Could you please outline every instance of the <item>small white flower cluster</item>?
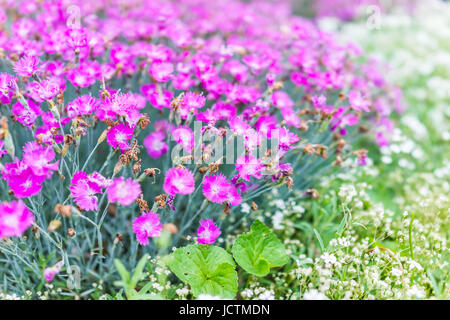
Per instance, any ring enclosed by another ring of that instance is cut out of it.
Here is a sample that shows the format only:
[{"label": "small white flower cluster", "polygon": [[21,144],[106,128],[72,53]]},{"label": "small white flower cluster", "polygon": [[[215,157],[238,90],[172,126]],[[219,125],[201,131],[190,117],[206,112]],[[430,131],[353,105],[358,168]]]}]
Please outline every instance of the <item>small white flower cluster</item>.
[{"label": "small white flower cluster", "polygon": [[[285,240],[284,244],[289,254],[298,255],[297,266],[288,270],[282,269],[272,275],[274,281],[269,285],[263,284],[252,278],[248,286],[239,294],[245,299],[256,299],[260,290],[273,291],[276,299],[423,299],[433,296],[444,296],[450,294],[450,285],[444,281],[441,285],[441,291],[433,283],[435,277],[447,280],[450,276],[450,270],[448,262],[447,232],[450,228],[448,216],[450,204],[448,197],[444,196],[443,189],[448,193],[448,186],[438,182],[437,178],[429,174],[424,176],[420,175],[411,175],[411,181],[407,181],[407,186],[413,186],[419,183],[430,190],[423,197],[419,192],[411,190],[407,199],[408,205],[403,217],[396,218],[393,211],[385,209],[381,204],[373,203],[365,190],[371,187],[365,183],[343,184],[337,195],[346,212],[350,212],[345,228],[340,234],[325,244],[326,250],[322,253],[316,248],[312,247],[313,259],[304,254],[309,250],[305,243],[292,236],[298,234],[295,228],[285,228],[283,232]],[[295,221],[293,213],[286,212],[286,221]],[[277,208],[282,204],[271,200],[272,208]],[[324,194],[322,199],[330,199],[330,195]],[[292,209],[289,200],[284,205]],[[312,209],[307,207],[305,215]],[[414,218],[410,212],[415,212]]]},{"label": "small white flower cluster", "polygon": [[273,288],[268,289],[264,287],[260,287],[256,285],[257,284],[252,282],[251,284],[250,282],[250,287],[240,292],[241,297],[248,300],[274,300],[275,298],[275,293]]},{"label": "small white flower cluster", "polygon": [[21,297],[15,294],[11,294],[3,293],[1,290],[0,292],[0,300],[25,300],[25,297],[23,296]]}]

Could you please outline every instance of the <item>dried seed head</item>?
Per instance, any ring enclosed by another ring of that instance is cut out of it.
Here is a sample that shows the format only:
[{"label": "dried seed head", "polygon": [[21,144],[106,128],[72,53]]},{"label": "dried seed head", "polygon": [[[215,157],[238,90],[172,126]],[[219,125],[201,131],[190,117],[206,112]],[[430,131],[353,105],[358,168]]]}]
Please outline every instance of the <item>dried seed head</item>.
[{"label": "dried seed head", "polygon": [[115,217],[117,212],[117,205],[112,203],[110,204],[109,205],[107,210],[108,214],[112,217]]},{"label": "dried seed head", "polygon": [[154,198],[154,202],[158,203],[158,206],[161,208],[165,207],[166,203],[166,198],[168,197],[164,194],[160,194],[162,195],[159,195]]},{"label": "dried seed head", "polygon": [[304,195],[307,196],[311,197],[315,199],[319,198],[320,195],[319,194],[317,190],[315,189],[308,189]]},{"label": "dried seed head", "polygon": [[315,151],[314,146],[311,144],[307,144],[303,147],[303,151],[304,155],[306,153],[309,155],[313,154]]},{"label": "dried seed head", "polygon": [[143,131],[150,123],[150,120],[148,114],[143,114],[140,119],[139,122],[140,127]]},{"label": "dried seed head", "polygon": [[360,127],[358,128],[361,133],[365,133],[369,131],[369,130],[366,126],[360,125],[362,126],[358,126]]},{"label": "dried seed head", "polygon": [[53,136],[57,135],[59,130],[58,128],[54,127],[53,126],[50,130],[50,131],[52,135]]},{"label": "dried seed head", "polygon": [[55,208],[54,209],[54,213],[58,214],[64,217],[69,218],[72,216],[72,207],[69,205],[56,204]]},{"label": "dried seed head", "polygon": [[142,162],[140,158],[137,162],[135,162],[132,169],[134,174],[137,175],[141,170],[141,164]]},{"label": "dried seed head", "polygon": [[102,143],[106,138],[107,137],[108,129],[110,128],[106,129],[105,129],[100,136],[97,141],[98,144]]},{"label": "dried seed head", "polygon": [[40,233],[38,228],[36,227],[38,226],[33,226],[32,229],[31,229],[35,237],[36,238],[40,238]]},{"label": "dried seed head", "polygon": [[209,171],[214,174],[215,173],[217,173],[219,169],[219,165],[215,163],[210,163],[208,166]]},{"label": "dried seed head", "polygon": [[230,205],[227,203],[225,203],[223,213],[227,216],[229,215],[230,209]]},{"label": "dried seed head", "polygon": [[289,189],[293,189],[292,188],[294,184],[294,182],[292,178],[288,176],[287,178],[286,176],[286,185]]},{"label": "dried seed head", "polygon": [[72,228],[68,228],[67,231],[67,235],[70,237],[74,237],[76,234],[75,230]]},{"label": "dried seed head", "polygon": [[85,135],[86,131],[84,128],[80,127],[79,127],[75,129],[75,135],[77,138]]},{"label": "dried seed head", "polygon": [[328,147],[323,145],[318,145],[317,148],[317,154],[321,156],[322,158],[326,160],[327,158],[327,151]]},{"label": "dried seed head", "polygon": [[174,234],[178,233],[178,229],[177,226],[171,223],[166,223],[168,224],[164,224],[162,227],[163,230],[169,232],[170,234]]},{"label": "dried seed head", "polygon": [[272,87],[273,90],[278,90],[282,89],[284,85],[282,81],[278,81],[274,82],[274,83]]},{"label": "dried seed head", "polygon": [[43,142],[44,137],[45,139],[45,135],[41,133],[40,135],[39,133],[36,137],[36,140],[37,144],[41,145]]},{"label": "dried seed head", "polygon": [[336,159],[334,163],[334,165],[339,166],[339,168],[342,164],[342,159],[340,155],[336,155]]},{"label": "dried seed head", "polygon": [[197,170],[202,174],[204,174],[210,169],[207,167],[201,167]]},{"label": "dried seed head", "polygon": [[310,113],[311,112],[307,109],[302,109],[299,113],[299,115],[300,117],[306,114]]},{"label": "dried seed head", "polygon": [[188,156],[184,156],[180,158],[180,162],[185,163],[190,163],[190,160],[191,162],[194,158],[193,155],[186,155]]},{"label": "dried seed head", "polygon": [[75,143],[75,139],[69,134],[66,134],[64,137],[64,143],[66,144],[70,144],[68,145]]},{"label": "dried seed head", "polygon": [[345,147],[346,143],[346,141],[345,140],[341,138],[341,139],[338,140],[337,144],[337,148],[341,149]]},{"label": "dried seed head", "polygon": [[116,174],[122,169],[123,165],[121,160],[119,157],[119,160],[115,166],[114,169],[114,174]]},{"label": "dried seed head", "polygon": [[136,202],[139,206],[141,212],[145,212],[150,211],[147,201],[143,199],[143,193],[142,195],[141,193],[140,198],[136,199]]},{"label": "dried seed head", "polygon": [[154,177],[156,174],[156,170],[159,175],[161,171],[159,168],[148,168],[144,170],[145,175],[149,177]]},{"label": "dried seed head", "polygon": [[62,223],[60,220],[52,220],[49,225],[48,227],[48,231],[51,232],[53,232],[57,230],[61,227]]},{"label": "dried seed head", "polygon": [[57,96],[57,102],[59,105],[63,105],[64,103],[64,92],[61,90],[60,90]]}]

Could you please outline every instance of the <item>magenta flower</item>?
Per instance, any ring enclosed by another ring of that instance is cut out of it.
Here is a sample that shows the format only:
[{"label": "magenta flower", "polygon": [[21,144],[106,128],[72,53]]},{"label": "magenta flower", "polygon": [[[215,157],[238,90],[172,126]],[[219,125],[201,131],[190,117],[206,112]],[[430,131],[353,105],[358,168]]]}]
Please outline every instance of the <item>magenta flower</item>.
[{"label": "magenta flower", "polygon": [[125,93],[115,92],[112,90],[110,90],[111,97],[103,100],[97,112],[98,117],[103,121],[107,119],[111,120],[115,120],[117,116],[125,116],[129,117],[136,111],[141,108],[145,107],[145,100],[142,96],[131,93]]},{"label": "magenta flower", "polygon": [[19,237],[33,224],[34,220],[34,216],[31,211],[27,208],[22,200],[17,201],[5,202],[0,203],[0,238],[7,237]]},{"label": "magenta flower", "polygon": [[194,192],[195,186],[194,176],[192,172],[185,168],[170,168],[166,173],[163,188],[166,193],[172,196],[179,194],[189,194]]},{"label": "magenta flower", "polygon": [[223,174],[219,173],[215,175],[205,176],[203,179],[203,194],[209,201],[221,204],[222,203],[228,200],[228,195],[230,184],[226,177]]},{"label": "magenta flower", "polygon": [[359,91],[351,90],[348,95],[349,102],[353,109],[357,110],[358,111],[364,111],[369,112],[371,103],[370,101],[363,97]]},{"label": "magenta flower", "polygon": [[129,144],[128,140],[132,138],[133,136],[133,129],[123,124],[118,124],[109,130],[107,134],[107,140],[108,144],[112,146],[114,148],[118,148],[122,151],[124,151],[128,149],[129,148]]},{"label": "magenta flower", "polygon": [[148,245],[149,243],[148,238],[153,237],[157,237],[161,234],[162,226],[160,221],[160,217],[157,214],[150,211],[145,213],[138,217],[133,221],[132,229],[135,234],[138,241],[141,245]]},{"label": "magenta flower", "polygon": [[193,130],[186,126],[179,126],[172,131],[172,136],[175,141],[182,146],[185,151],[189,153],[191,153],[194,147],[194,135]]},{"label": "magenta flower", "polygon": [[108,179],[107,179],[100,174],[96,172],[90,175],[89,175],[82,171],[78,171],[73,175],[71,183],[70,190],[75,201],[78,206],[82,209],[88,211],[94,210],[98,210],[98,199],[96,195],[97,194],[102,192],[102,189],[108,187],[112,182]]},{"label": "magenta flower", "polygon": [[231,59],[224,63],[222,70],[222,72],[225,72],[231,74],[238,82],[243,83],[248,79],[249,73],[248,68],[237,60],[233,59]]},{"label": "magenta flower", "polygon": [[149,73],[152,78],[156,81],[159,82],[166,82],[173,78],[173,74],[174,68],[172,63],[152,63],[149,69]]},{"label": "magenta flower", "polygon": [[5,154],[7,154],[7,150],[4,149],[4,140],[0,140],[0,158]]},{"label": "magenta flower", "polygon": [[193,115],[197,114],[198,109],[200,109],[204,107],[205,101],[206,100],[203,96],[193,92],[187,92],[183,97],[182,101],[178,110],[182,119],[187,119],[190,113],[194,114]]},{"label": "magenta flower", "polygon": [[140,89],[141,93],[145,96],[154,107],[160,110],[163,108],[168,108],[170,107],[170,103],[173,97],[173,92],[168,90],[158,90],[156,85],[152,83],[153,84],[144,84]]},{"label": "magenta flower", "polygon": [[79,68],[75,68],[75,69],[70,70],[67,76],[67,79],[71,82],[73,86],[82,88],[87,87],[95,83],[96,79],[91,77],[84,69]]},{"label": "magenta flower", "polygon": [[39,193],[42,187],[42,184],[45,179],[45,176],[38,176],[34,175],[32,170],[22,161],[17,160],[12,163],[6,163],[2,172],[4,180],[8,181],[9,187],[13,192],[15,197],[19,198],[23,198],[36,195]]},{"label": "magenta flower", "polygon": [[158,158],[160,157],[168,151],[168,146],[166,142],[165,141],[166,138],[164,133],[160,131],[156,131],[151,133],[144,139],[143,143],[146,148],[148,153],[150,157],[154,158]]},{"label": "magenta flower", "polygon": [[377,144],[381,147],[387,146],[389,145],[389,141],[383,132],[378,132],[376,135],[376,140]]},{"label": "magenta flower", "polygon": [[221,233],[220,228],[217,227],[211,219],[207,219],[205,220],[201,220],[200,225],[200,226],[197,231],[198,236],[197,240],[199,244],[210,244],[214,243],[216,239],[220,236]]},{"label": "magenta flower", "polygon": [[99,100],[96,99],[88,95],[82,95],[71,102],[67,104],[66,108],[67,114],[70,118],[74,118],[80,115],[87,115],[91,114],[97,110],[99,106]]},{"label": "magenta flower", "polygon": [[229,121],[229,125],[231,130],[238,135],[244,135],[247,130],[251,128],[249,124],[246,121],[239,117],[234,117]]},{"label": "magenta flower", "polygon": [[294,103],[287,93],[283,91],[275,91],[272,95],[272,103],[277,107],[281,109],[290,108],[294,107]]},{"label": "magenta flower", "polygon": [[51,163],[55,157],[55,153],[52,147],[37,144],[35,141],[27,143],[24,147],[23,162],[32,170],[34,175],[39,176],[45,176],[47,179],[51,177],[53,171],[58,171],[58,161]]},{"label": "magenta flower", "polygon": [[68,28],[65,33],[67,43],[72,49],[81,48],[87,46],[87,38],[86,33],[83,28]]},{"label": "magenta flower", "polygon": [[45,100],[51,100],[52,98],[56,97],[59,92],[65,90],[65,80],[61,77],[51,77],[42,81],[37,85],[36,90],[37,88],[36,93],[42,101]]},{"label": "magenta flower", "polygon": [[237,111],[235,106],[228,104],[225,103],[220,101],[215,104],[214,108],[214,112],[218,118],[223,119],[234,119]]},{"label": "magenta flower", "polygon": [[112,184],[108,187],[107,192],[108,200],[111,202],[117,202],[124,206],[128,206],[132,204],[139,196],[142,193],[141,188],[139,183],[130,178],[126,180],[122,177],[120,177],[113,180]]},{"label": "magenta flower", "polygon": [[250,179],[250,175],[258,179],[261,177],[261,171],[264,169],[264,165],[254,156],[250,154],[251,155],[244,155],[236,159],[236,170],[239,172],[239,176],[243,179],[247,181],[251,180]]},{"label": "magenta flower", "polygon": [[187,92],[183,97],[181,104],[182,107],[188,109],[188,110],[193,109],[200,109],[204,107],[206,99],[202,95],[192,92]]},{"label": "magenta flower", "polygon": [[54,265],[55,266],[45,268],[43,273],[44,277],[47,282],[52,282],[55,276],[60,273],[62,267],[64,263],[63,264],[63,260],[61,260],[61,261]]},{"label": "magenta flower", "polygon": [[292,148],[294,144],[298,142],[300,139],[297,135],[289,131],[286,127],[283,127],[279,129],[278,134],[279,148],[286,151]]},{"label": "magenta flower", "polygon": [[235,185],[231,184],[230,185],[228,191],[228,204],[232,206],[234,206],[238,205],[242,203],[242,199],[241,195],[238,191],[237,187]]},{"label": "magenta flower", "polygon": [[270,139],[272,134],[272,131],[276,129],[278,124],[278,119],[274,116],[268,115],[264,115],[260,117],[259,117],[258,121],[255,123],[255,127],[258,132],[259,133],[266,137]]},{"label": "magenta flower", "polygon": [[25,77],[29,77],[36,73],[36,72],[39,68],[40,59],[38,57],[34,56],[24,56],[16,62],[13,69],[19,75]]},{"label": "magenta flower", "polygon": [[[32,99],[28,99],[28,104],[30,108],[26,108],[18,101],[14,104],[11,110],[11,112],[15,115],[18,122],[29,128],[30,128],[34,125],[37,118],[40,112],[39,105],[35,103]],[[34,106],[38,106],[35,109]]]},{"label": "magenta flower", "polygon": [[17,78],[7,73],[1,72],[0,75],[0,102],[3,103],[7,104],[11,103],[11,99],[16,89],[17,85]]}]

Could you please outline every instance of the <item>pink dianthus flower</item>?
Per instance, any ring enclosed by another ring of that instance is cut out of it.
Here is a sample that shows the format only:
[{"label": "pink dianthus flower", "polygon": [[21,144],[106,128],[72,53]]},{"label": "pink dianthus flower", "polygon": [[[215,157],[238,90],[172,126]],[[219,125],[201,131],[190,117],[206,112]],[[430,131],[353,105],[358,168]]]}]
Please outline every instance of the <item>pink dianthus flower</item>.
[{"label": "pink dianthus flower", "polygon": [[207,219],[200,222],[200,226],[197,231],[198,236],[197,240],[199,244],[210,244],[214,243],[216,239],[220,236],[221,233],[220,228],[217,227],[211,219]]},{"label": "pink dianthus flower", "polygon": [[148,153],[150,157],[154,158],[158,158],[160,157],[168,151],[168,146],[166,142],[165,141],[165,134],[160,131],[156,131],[151,133],[144,139],[143,143],[146,148]]},{"label": "pink dianthus flower", "polygon": [[132,229],[135,234],[138,241],[141,245],[148,245],[149,243],[148,238],[153,237],[157,237],[161,234],[162,226],[160,221],[160,217],[157,214],[150,211],[145,213],[138,217],[133,221]]},{"label": "pink dianthus flower", "polygon": [[24,56],[16,62],[13,69],[19,76],[28,77],[29,77],[36,73],[36,72],[39,68],[40,59],[38,57],[34,56]]},{"label": "pink dianthus flower", "polygon": [[17,201],[5,202],[0,203],[0,238],[7,237],[12,237],[14,236],[19,237],[33,224],[34,220],[34,216],[31,211],[27,208],[22,200]]},{"label": "pink dianthus flower", "polygon": [[222,203],[228,200],[228,193],[230,184],[226,177],[223,174],[219,173],[215,175],[205,176],[203,179],[203,194],[209,201],[217,203]]},{"label": "pink dianthus flower", "polygon": [[264,166],[256,157],[250,154],[251,155],[244,155],[236,159],[236,169],[239,173],[239,176],[243,179],[247,181],[251,180],[250,179],[250,175],[258,179],[261,177],[261,171],[263,170]]},{"label": "pink dianthus flower", "polygon": [[170,195],[181,194],[189,194],[194,192],[195,186],[194,176],[192,172],[185,168],[170,168],[166,173],[165,179],[163,187],[165,192]]},{"label": "pink dianthus flower", "polygon": [[109,130],[107,134],[107,140],[108,144],[112,146],[114,148],[118,148],[122,151],[124,151],[128,149],[129,148],[129,144],[128,140],[132,138],[133,136],[133,129],[123,124],[118,124]]},{"label": "pink dianthus flower", "polygon": [[108,187],[107,192],[108,200],[111,202],[117,202],[124,206],[129,206],[138,198],[142,191],[139,183],[130,178],[126,180],[122,177],[117,177],[119,178],[114,179],[111,185]]}]

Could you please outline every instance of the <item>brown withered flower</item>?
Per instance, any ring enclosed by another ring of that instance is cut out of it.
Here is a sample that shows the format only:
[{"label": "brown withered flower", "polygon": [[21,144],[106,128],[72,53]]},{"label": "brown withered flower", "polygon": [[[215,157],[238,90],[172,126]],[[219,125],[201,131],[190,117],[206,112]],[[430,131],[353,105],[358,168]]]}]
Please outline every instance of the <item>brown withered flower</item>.
[{"label": "brown withered flower", "polygon": [[199,174],[205,174],[209,169],[208,167],[204,166],[205,167],[201,167],[197,170],[201,173]]},{"label": "brown withered flower", "polygon": [[168,197],[164,194],[160,194],[162,195],[159,195],[154,198],[154,202],[158,203],[158,206],[161,208],[165,207],[166,203],[166,197]]},{"label": "brown withered flower", "polygon": [[150,124],[150,120],[148,114],[143,114],[140,119],[139,121],[139,125],[142,130],[146,129],[146,127]]},{"label": "brown withered flower", "polygon": [[292,178],[288,176],[287,178],[286,176],[286,185],[289,189],[293,189],[292,188],[294,184],[294,182]]},{"label": "brown withered flower", "polygon": [[227,203],[225,203],[223,213],[227,216],[229,215],[230,207],[231,206]]},{"label": "brown withered flower", "polygon": [[117,205],[112,203],[110,203],[107,209],[108,214],[112,217],[115,217],[117,213]]},{"label": "brown withered flower", "polygon": [[145,212],[150,211],[147,201],[143,199],[143,195],[142,193],[138,199],[136,199],[136,202],[139,206],[141,212]]},{"label": "brown withered flower", "polygon": [[76,234],[75,230],[72,228],[68,228],[67,231],[67,235],[70,237],[74,237]]},{"label": "brown withered flower", "polygon": [[69,218],[72,216],[72,207],[69,205],[56,204],[54,209],[54,213],[58,214],[64,217]]},{"label": "brown withered flower", "polygon": [[315,149],[313,145],[311,144],[306,144],[303,148],[303,153],[305,154],[312,155],[315,151]]},{"label": "brown withered flower", "polygon": [[141,165],[142,161],[140,158],[138,161],[134,163],[132,170],[135,175],[137,175],[141,170]]},{"label": "brown withered flower", "polygon": [[304,196],[306,196],[311,197],[315,199],[319,198],[320,195],[319,194],[317,190],[315,189],[309,189],[305,192]]},{"label": "brown withered flower", "polygon": [[48,231],[51,232],[53,232],[57,230],[61,227],[62,223],[60,220],[53,220],[49,223],[48,227]]},{"label": "brown withered flower", "polygon": [[145,175],[149,177],[153,177],[153,185],[156,181],[156,176],[157,172],[159,175],[161,172],[162,171],[158,168],[148,168],[144,170]]},{"label": "brown withered flower", "polygon": [[169,232],[170,234],[174,234],[178,233],[178,229],[177,226],[171,223],[166,223],[168,224],[164,224],[162,227],[163,230]]}]

